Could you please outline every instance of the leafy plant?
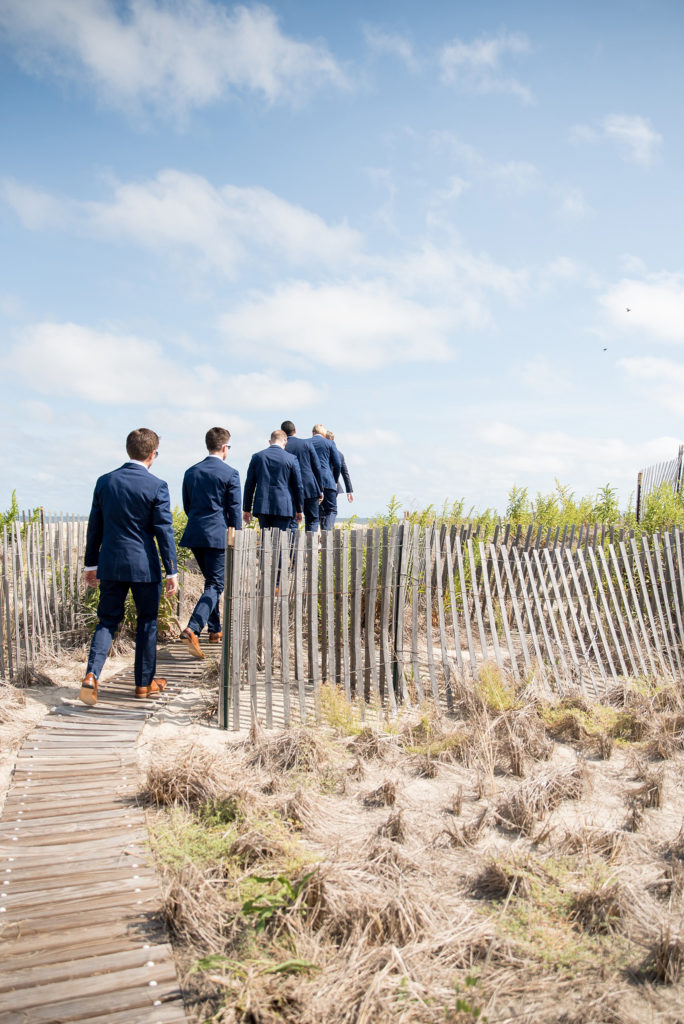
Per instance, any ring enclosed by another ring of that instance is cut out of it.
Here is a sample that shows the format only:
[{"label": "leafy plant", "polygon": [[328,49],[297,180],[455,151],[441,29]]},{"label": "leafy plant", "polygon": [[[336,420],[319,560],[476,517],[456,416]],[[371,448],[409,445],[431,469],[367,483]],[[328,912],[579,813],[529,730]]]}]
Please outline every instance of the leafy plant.
[{"label": "leafy plant", "polygon": [[[264,930],[275,917],[291,908],[314,873],[310,872],[294,883],[286,875],[270,876],[250,876],[252,881],[264,887],[264,891],[246,900],[242,905],[242,914],[246,917],[255,917],[255,930],[259,932]],[[277,888],[273,889],[274,884]]]}]

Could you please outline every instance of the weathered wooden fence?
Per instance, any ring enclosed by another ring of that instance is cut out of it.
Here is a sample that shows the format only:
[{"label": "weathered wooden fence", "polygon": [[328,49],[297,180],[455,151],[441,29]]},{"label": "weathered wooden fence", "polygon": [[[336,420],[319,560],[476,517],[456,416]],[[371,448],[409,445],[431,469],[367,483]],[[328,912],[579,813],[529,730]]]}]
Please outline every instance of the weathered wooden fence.
[{"label": "weathered wooden fence", "polygon": [[459,690],[495,666],[504,678],[555,695],[578,689],[595,696],[627,677],[681,676],[684,662],[682,615],[684,580],[682,538],[678,529],[652,538],[602,527],[559,530],[499,527],[491,540],[473,536],[471,528],[417,527],[404,524],[375,529],[339,530],[318,534],[241,531],[228,547],[220,724],[225,728],[246,725],[253,710],[269,725],[319,716],[321,683],[335,683],[349,697],[394,712],[400,705],[429,698],[453,709]]},{"label": "weathered wooden fence", "polygon": [[16,520],[3,528],[0,570],[0,677],[10,680],[23,665],[33,663],[39,654],[48,651],[58,654],[64,642],[68,644],[79,624],[81,585],[79,576],[82,565],[87,520],[73,515],[46,515],[42,513]]},{"label": "weathered wooden fence", "polygon": [[649,466],[640,471],[637,478],[636,513],[637,522],[640,522],[642,517],[644,502],[648,495],[659,488],[663,483],[667,483],[677,495],[682,489],[684,466],[684,445],[679,445],[678,456],[674,459]]}]

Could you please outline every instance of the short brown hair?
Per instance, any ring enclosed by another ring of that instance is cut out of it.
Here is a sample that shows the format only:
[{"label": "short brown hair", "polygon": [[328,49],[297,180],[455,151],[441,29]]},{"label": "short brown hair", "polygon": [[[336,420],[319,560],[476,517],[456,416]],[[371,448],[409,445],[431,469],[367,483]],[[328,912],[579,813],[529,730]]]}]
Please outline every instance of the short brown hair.
[{"label": "short brown hair", "polygon": [[208,451],[213,453],[229,442],[231,435],[227,429],[219,427],[213,427],[208,430],[205,436],[205,443]]},{"label": "short brown hair", "polygon": [[333,432],[333,431],[328,429],[326,432],[326,436],[329,440],[333,441],[335,440],[335,436]]},{"label": "short brown hair", "polygon": [[130,432],[126,440],[126,450],[129,458],[139,461],[144,461],[158,448],[160,439],[158,434],[149,428],[139,428]]},{"label": "short brown hair", "polygon": [[270,438],[270,442],[273,443],[284,441],[287,441],[287,434],[281,429],[276,429],[272,431]]}]

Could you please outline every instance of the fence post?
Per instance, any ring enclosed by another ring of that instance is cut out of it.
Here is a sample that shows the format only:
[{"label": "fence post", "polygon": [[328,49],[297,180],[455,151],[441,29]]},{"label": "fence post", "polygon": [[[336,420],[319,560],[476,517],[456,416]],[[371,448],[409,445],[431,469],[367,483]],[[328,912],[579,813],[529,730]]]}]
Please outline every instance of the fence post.
[{"label": "fence post", "polygon": [[227,529],[225,557],[225,572],[223,622],[223,634],[220,679],[218,716],[220,729],[227,730],[230,702],[231,660],[233,651],[232,622],[234,554],[235,532],[235,527]]}]

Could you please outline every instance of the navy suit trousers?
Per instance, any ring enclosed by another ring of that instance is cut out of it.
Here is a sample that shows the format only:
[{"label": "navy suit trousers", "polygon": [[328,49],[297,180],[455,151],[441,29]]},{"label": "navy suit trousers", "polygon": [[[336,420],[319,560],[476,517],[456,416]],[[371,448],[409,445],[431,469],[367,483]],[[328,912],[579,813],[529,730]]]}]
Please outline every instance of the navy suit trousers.
[{"label": "navy suit trousers", "polygon": [[137,613],[134,677],[136,687],[148,687],[155,675],[156,664],[157,622],[162,586],[161,582],[135,582],[100,580],[100,593],[97,613],[98,621],[91,643],[86,673],[92,672],[98,680],[117,629],[123,619],[127,593],[131,590]]},{"label": "navy suit trousers", "polygon": [[225,551],[218,548],[200,547],[191,549],[204,578],[205,586],[204,591],[196,605],[190,618],[188,626],[198,636],[206,625],[211,633],[217,633],[221,631],[220,607],[220,598],[224,588],[225,566]]},{"label": "navy suit trousers", "polygon": [[[315,497],[313,498],[305,498],[303,504],[303,508],[306,532],[316,532],[319,528],[320,523],[319,518],[319,511],[322,506],[319,503],[319,499]],[[293,533],[298,531],[299,524],[294,516],[290,521],[289,528]]]},{"label": "navy suit trousers", "polygon": [[290,524],[291,516],[280,516],[261,513],[257,513],[256,517],[262,530],[265,529],[275,529],[283,531],[287,530]]},{"label": "navy suit trousers", "polygon": [[333,530],[337,513],[337,492],[336,488],[324,488],[324,499],[321,507],[322,527],[325,530]]}]

